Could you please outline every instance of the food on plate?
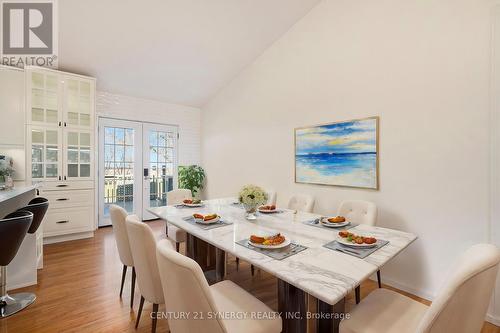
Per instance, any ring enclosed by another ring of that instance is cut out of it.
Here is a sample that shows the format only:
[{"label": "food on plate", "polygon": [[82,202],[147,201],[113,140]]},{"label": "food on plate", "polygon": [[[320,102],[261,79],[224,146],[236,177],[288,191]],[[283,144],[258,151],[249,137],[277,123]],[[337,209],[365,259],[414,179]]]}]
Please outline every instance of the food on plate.
[{"label": "food on plate", "polygon": [[331,223],[342,223],[346,221],[345,217],[341,216],[335,216],[337,217],[328,218],[327,221]]},{"label": "food on plate", "polygon": [[184,202],[183,203],[188,205],[191,204],[200,204],[201,202],[201,200],[199,199],[186,199],[182,201]]},{"label": "food on plate", "polygon": [[251,235],[250,240],[252,243],[261,244],[265,241],[265,238],[263,237],[258,236],[254,235]]},{"label": "food on plate", "polygon": [[193,218],[200,220],[207,221],[213,220],[214,219],[218,217],[218,215],[216,214],[210,214],[206,215],[198,214],[193,214]]},{"label": "food on plate", "polygon": [[285,237],[279,233],[271,236],[260,237],[262,236],[251,235],[250,240],[252,243],[265,245],[272,246],[281,244],[285,241]]},{"label": "food on plate", "polygon": [[355,234],[347,231],[339,231],[338,235],[343,238],[347,241],[354,244],[375,244],[377,241],[377,239],[373,237],[366,237],[358,235]]},{"label": "food on plate", "polygon": [[210,215],[205,215],[204,217],[204,221],[209,221],[214,219],[218,217],[218,215],[216,214],[208,214]]},{"label": "food on plate", "polygon": [[267,210],[271,211],[276,210],[276,205],[267,205],[259,207],[259,210]]}]

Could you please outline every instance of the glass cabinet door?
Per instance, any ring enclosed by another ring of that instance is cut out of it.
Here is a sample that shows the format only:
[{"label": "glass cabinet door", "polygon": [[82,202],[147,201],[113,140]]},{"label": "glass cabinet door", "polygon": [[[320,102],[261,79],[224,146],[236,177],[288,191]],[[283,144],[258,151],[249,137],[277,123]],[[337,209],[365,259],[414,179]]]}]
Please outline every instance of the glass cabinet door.
[{"label": "glass cabinet door", "polygon": [[57,128],[50,129],[39,127],[31,127],[30,132],[31,158],[31,178],[34,180],[62,180],[61,171],[61,130]]},{"label": "glass cabinet door", "polygon": [[59,103],[60,105],[60,91],[59,78],[57,74],[48,73],[30,72],[31,76],[30,87],[31,85],[31,92],[29,118],[30,123],[35,124],[41,124],[58,126],[62,118]]},{"label": "glass cabinet door", "polygon": [[66,95],[65,122],[68,128],[79,128],[90,129],[92,125],[91,113],[93,104],[92,84],[94,84],[89,80],[73,78],[65,78],[66,90]]},{"label": "glass cabinet door", "polygon": [[75,179],[93,179],[93,146],[92,142],[93,138],[90,131],[64,129],[65,137],[65,157],[66,161],[65,166],[66,167],[64,180]]}]

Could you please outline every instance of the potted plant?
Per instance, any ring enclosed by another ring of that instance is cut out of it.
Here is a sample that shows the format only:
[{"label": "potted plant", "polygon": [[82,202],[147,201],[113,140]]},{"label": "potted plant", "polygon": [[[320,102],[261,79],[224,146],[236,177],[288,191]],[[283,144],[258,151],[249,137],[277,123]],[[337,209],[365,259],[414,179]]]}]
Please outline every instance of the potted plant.
[{"label": "potted plant", "polygon": [[178,177],[179,188],[187,189],[191,190],[193,198],[197,197],[199,195],[199,191],[203,188],[203,184],[205,177],[205,173],[203,168],[197,165],[192,165],[188,166],[179,166]]}]

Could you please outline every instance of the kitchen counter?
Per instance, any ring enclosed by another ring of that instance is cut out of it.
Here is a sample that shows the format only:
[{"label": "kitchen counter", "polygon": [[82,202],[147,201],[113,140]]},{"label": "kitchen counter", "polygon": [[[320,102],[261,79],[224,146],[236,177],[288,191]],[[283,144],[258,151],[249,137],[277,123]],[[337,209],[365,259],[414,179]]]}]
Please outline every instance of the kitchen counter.
[{"label": "kitchen counter", "polygon": [[[40,227],[36,234],[27,234],[24,239],[15,257],[7,268],[7,290],[10,290],[37,284],[37,267],[41,265],[41,251],[37,251],[40,236],[42,232]],[[23,186],[19,185],[14,188],[0,191],[0,218],[2,218],[18,209],[27,205],[36,195],[37,186]]]},{"label": "kitchen counter", "polygon": [[0,190],[0,218],[2,218],[8,214],[26,205],[31,199],[35,197],[36,185],[32,185],[30,186],[18,186],[12,189]]}]

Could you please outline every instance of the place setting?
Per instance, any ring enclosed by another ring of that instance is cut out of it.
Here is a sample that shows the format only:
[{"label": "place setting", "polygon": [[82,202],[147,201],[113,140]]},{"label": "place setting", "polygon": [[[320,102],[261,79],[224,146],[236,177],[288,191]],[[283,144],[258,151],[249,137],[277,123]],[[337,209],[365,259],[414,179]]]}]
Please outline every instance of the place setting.
[{"label": "place setting", "polygon": [[324,245],[324,247],[329,249],[334,250],[363,259],[371,254],[389,243],[389,241],[378,239],[372,236],[368,235],[360,235],[345,230],[338,232],[336,239]]},{"label": "place setting", "polygon": [[279,214],[284,212],[285,211],[281,209],[277,209],[276,205],[265,205],[261,206],[257,209],[259,213],[264,214],[268,214],[270,215],[275,214]]},{"label": "place setting", "polygon": [[179,208],[197,208],[202,207],[204,206],[204,202],[202,200],[198,199],[184,199],[181,204],[174,205],[174,207]]},{"label": "place setting", "polygon": [[308,248],[294,242],[287,236],[281,233],[275,232],[271,232],[269,233],[254,234],[249,237],[236,242],[238,244],[245,247],[266,255],[277,260],[281,260],[296,254]]},{"label": "place setting", "polygon": [[341,228],[347,230],[352,228],[358,225],[350,222],[343,216],[333,216],[329,217],[327,216],[323,216],[316,219],[303,222],[304,224],[320,228]]},{"label": "place setting", "polygon": [[205,214],[206,215],[196,213],[194,214],[183,218],[183,220],[199,227],[205,230],[209,230],[233,224],[232,223],[223,219],[219,215],[215,213]]}]

